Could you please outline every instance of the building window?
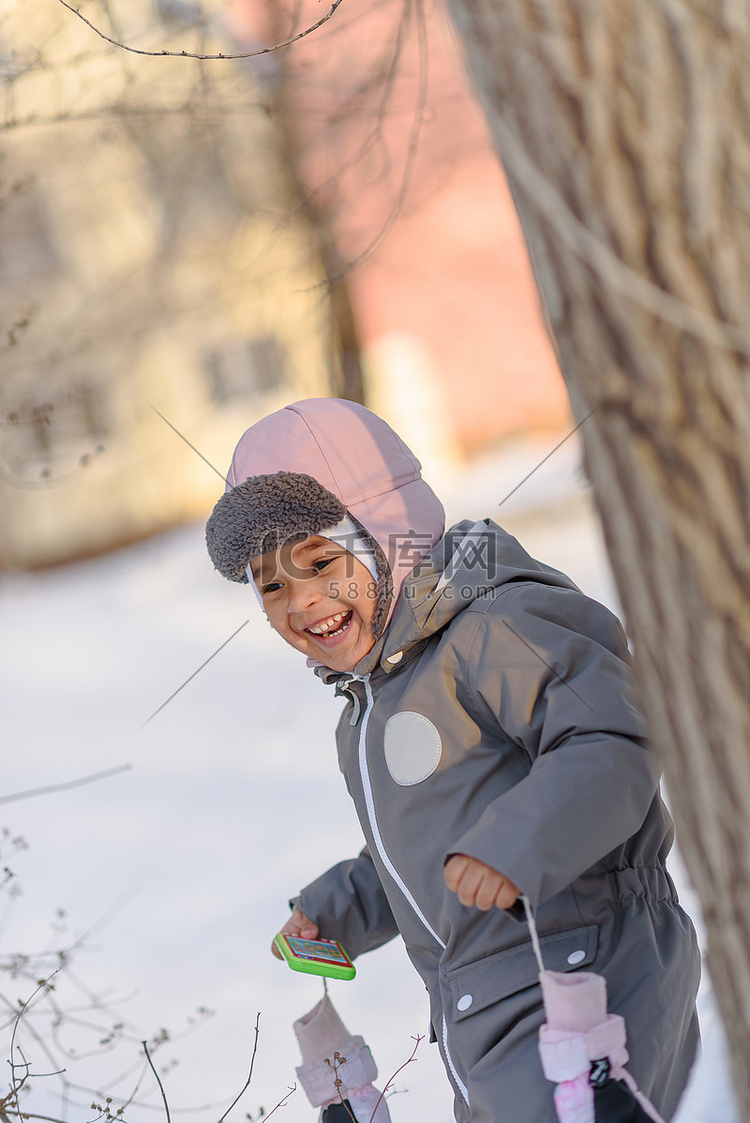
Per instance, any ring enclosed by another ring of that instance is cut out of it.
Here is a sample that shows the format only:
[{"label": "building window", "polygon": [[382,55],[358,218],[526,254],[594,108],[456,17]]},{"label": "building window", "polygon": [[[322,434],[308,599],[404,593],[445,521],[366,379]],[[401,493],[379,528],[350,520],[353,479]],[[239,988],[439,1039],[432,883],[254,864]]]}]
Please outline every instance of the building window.
[{"label": "building window", "polygon": [[202,366],[209,385],[212,399],[219,404],[240,397],[261,397],[288,384],[289,379],[287,355],[282,343],[275,334],[265,334],[232,344],[228,343],[207,349],[203,355]]}]

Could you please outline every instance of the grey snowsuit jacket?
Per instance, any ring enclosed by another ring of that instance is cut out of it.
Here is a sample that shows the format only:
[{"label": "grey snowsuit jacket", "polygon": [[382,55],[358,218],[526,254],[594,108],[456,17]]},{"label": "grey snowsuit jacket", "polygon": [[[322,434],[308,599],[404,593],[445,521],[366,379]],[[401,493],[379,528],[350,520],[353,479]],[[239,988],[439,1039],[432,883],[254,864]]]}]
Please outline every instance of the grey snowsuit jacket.
[{"label": "grey snowsuit jacket", "polygon": [[336,734],[340,764],[368,843],[359,857],[336,866],[303,890],[293,903],[356,956],[400,934],[429,992],[433,1038],[438,1040],[455,1095],[458,1123],[554,1123],[552,1087],[543,1076],[537,1050],[537,1029],[544,1020],[536,964],[519,903],[510,911],[466,909],[443,883],[443,865],[454,852],[474,856],[508,876],[529,898],[537,917],[546,967],[559,971],[590,969],[606,976],[610,1011],[626,1017],[631,1073],[662,1114],[672,1116],[698,1044],[694,1003],[700,969],[695,936],[663,865],[674,833],[658,791],[658,765],[635,699],[623,630],[610,611],[583,595],[566,576],[533,560],[510,535],[486,519],[453,527],[406,581],[386,633],[351,675],[317,669],[348,700]]}]

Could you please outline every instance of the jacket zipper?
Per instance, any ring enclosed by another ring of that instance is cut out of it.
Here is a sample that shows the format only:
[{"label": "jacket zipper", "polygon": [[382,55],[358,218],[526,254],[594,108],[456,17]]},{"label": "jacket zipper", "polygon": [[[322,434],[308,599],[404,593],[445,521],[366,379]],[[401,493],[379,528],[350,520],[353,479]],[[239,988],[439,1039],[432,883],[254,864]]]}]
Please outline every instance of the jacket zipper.
[{"label": "jacket zipper", "polygon": [[[364,676],[352,676],[349,681],[361,681],[364,685],[366,697],[366,706],[361,722],[358,749],[359,766],[368,818],[373,837],[380,859],[422,923],[443,951],[446,946],[430,924],[392,862],[386,851],[376,818],[372,788],[367,761],[366,738],[370,712],[374,701],[368,674]],[[468,1105],[468,1090],[458,1074],[448,1048],[446,1019],[443,1013],[442,1020],[442,1042],[446,1061],[463,1098]]]},{"label": "jacket zipper", "polygon": [[447,1023],[444,1013],[442,1016],[442,1041],[445,1058],[452,1074],[455,1082],[465,1102],[469,1107],[469,1094],[467,1088],[459,1076],[449,1050],[447,1036]]}]

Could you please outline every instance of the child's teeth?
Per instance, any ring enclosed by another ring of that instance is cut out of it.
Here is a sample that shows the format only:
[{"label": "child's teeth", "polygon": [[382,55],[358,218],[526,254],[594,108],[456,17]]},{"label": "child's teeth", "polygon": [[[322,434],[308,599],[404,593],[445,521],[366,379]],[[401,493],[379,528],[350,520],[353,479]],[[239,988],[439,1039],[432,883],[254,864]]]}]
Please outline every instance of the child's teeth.
[{"label": "child's teeth", "polygon": [[348,615],[345,611],[333,617],[329,618],[324,622],[314,627],[307,629],[314,634],[320,635],[334,627],[338,623],[339,623]]}]

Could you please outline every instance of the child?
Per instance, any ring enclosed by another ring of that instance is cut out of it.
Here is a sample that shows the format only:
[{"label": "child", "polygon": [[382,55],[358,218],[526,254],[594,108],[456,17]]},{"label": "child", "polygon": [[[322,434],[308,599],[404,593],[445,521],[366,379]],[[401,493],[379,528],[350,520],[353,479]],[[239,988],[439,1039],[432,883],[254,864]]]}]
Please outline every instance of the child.
[{"label": "child", "polygon": [[237,444],[226,488],[207,525],[207,545],[216,568],[230,580],[252,583],[272,626],[347,701],[337,731],[339,761],[367,842],[359,857],[340,863],[300,892],[284,932],[338,938],[354,957],[400,934],[430,996],[432,1030],[453,1088],[458,1123],[555,1123],[552,1088],[541,1072],[536,1034],[544,1019],[536,965],[518,896],[525,893],[535,911],[546,967],[559,971],[588,968],[606,976],[610,1011],[626,1018],[631,1075],[667,1119],[673,1115],[698,1043],[694,1002],[700,968],[694,934],[663,864],[672,842],[671,822],[658,794],[658,765],[637,706],[622,629],[607,609],[583,595],[567,577],[527,556],[517,541],[488,519],[443,530],[443,511],[412,453],[380,418],[352,402],[316,398],[287,407],[254,425]]}]

